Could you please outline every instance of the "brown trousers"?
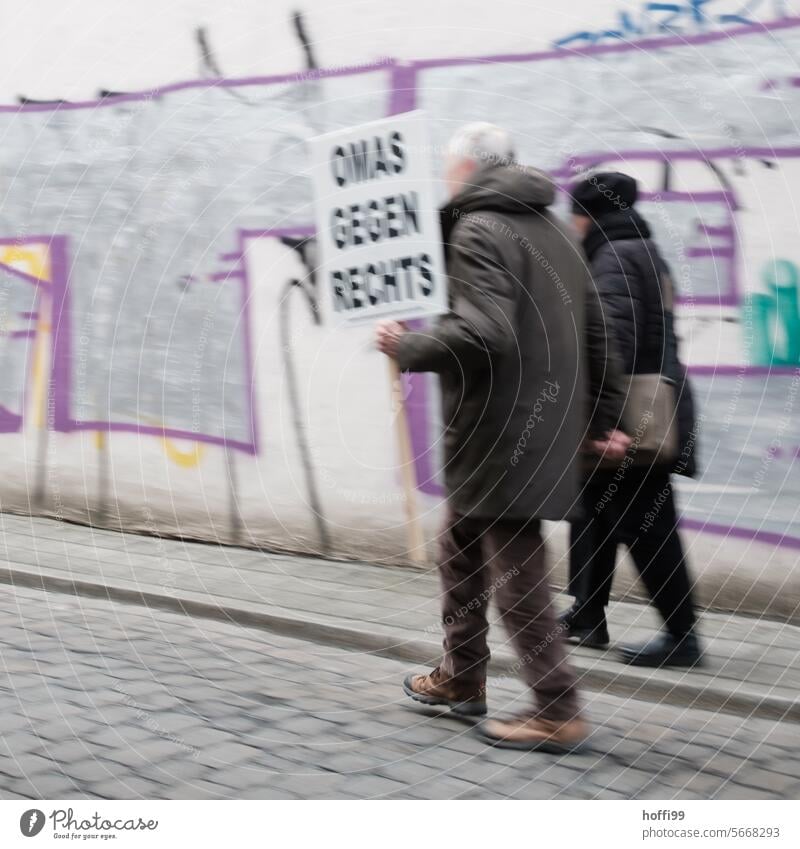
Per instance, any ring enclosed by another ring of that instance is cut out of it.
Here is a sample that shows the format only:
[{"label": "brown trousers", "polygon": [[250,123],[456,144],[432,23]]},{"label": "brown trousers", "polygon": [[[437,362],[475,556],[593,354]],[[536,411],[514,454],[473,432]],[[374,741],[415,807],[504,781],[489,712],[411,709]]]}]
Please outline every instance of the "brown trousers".
[{"label": "brown trousers", "polygon": [[489,600],[494,594],[503,624],[519,658],[517,670],[534,693],[539,717],[564,722],[580,713],[574,674],[567,663],[560,627],[553,612],[545,565],[545,551],[539,520],[524,522],[491,520],[463,517],[449,511],[442,537],[439,569],[442,584],[444,643],[444,658],[440,668],[448,677],[470,689],[485,681],[489,657],[487,612]]}]

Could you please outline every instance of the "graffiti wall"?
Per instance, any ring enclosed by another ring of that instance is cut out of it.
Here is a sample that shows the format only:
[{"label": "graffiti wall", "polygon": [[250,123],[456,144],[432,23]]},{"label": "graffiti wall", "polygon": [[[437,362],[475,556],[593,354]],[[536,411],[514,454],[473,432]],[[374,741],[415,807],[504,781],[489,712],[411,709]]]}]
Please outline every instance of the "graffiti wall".
[{"label": "graffiti wall", "polygon": [[[370,345],[370,329],[334,329],[317,298],[305,140],[318,133],[417,107],[429,112],[437,157],[451,132],[463,122],[488,119],[507,126],[516,137],[520,160],[549,169],[562,184],[599,164],[632,172],[642,181],[642,206],[678,282],[678,322],[684,357],[692,369],[702,420],[699,436],[703,476],[680,486],[688,526],[800,547],[800,426],[796,410],[800,385],[800,216],[795,200],[800,154],[795,116],[800,115],[800,84],[793,58],[800,49],[800,23],[785,3],[695,1],[682,3],[595,4],[592,28],[557,32],[539,52],[409,61],[380,59],[369,64],[263,78],[187,83],[87,102],[2,107],[0,242],[0,448],[3,459],[0,506],[109,525],[334,555],[402,559],[404,502],[397,471],[386,364]],[[422,375],[405,381],[420,501],[428,537],[435,537],[441,495],[439,429],[435,382]]]}]

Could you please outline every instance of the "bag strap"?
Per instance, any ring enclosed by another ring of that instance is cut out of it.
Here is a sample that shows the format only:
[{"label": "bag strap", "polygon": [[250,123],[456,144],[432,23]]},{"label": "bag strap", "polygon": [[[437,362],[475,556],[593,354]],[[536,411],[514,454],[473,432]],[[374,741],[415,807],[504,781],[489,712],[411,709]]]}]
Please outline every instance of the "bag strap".
[{"label": "bag strap", "polygon": [[[658,310],[653,310],[653,293],[648,290],[644,295],[643,301],[645,310],[644,344],[637,353],[634,369],[634,373],[663,373],[663,362],[666,349],[667,328],[666,323],[667,313],[672,314],[674,289],[669,269],[651,241],[648,247],[648,255],[658,263],[650,263],[656,274],[656,284],[660,297],[658,301]],[[643,359],[648,359],[651,355],[653,360],[652,367],[643,371],[638,368]],[[654,319],[657,312],[662,318],[661,327],[655,327]],[[662,343],[656,348],[656,339]],[[646,275],[642,274],[642,280],[646,279]]]}]

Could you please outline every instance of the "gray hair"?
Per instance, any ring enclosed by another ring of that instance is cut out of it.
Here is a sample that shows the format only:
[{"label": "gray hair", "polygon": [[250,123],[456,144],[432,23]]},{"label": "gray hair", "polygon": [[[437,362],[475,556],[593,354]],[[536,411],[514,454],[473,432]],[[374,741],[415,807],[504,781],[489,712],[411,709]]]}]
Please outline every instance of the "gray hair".
[{"label": "gray hair", "polygon": [[480,164],[493,164],[502,163],[506,164],[514,161],[515,155],[510,135],[507,131],[493,124],[486,122],[476,122],[461,127],[452,137],[447,147],[447,155],[454,158],[467,159]]}]

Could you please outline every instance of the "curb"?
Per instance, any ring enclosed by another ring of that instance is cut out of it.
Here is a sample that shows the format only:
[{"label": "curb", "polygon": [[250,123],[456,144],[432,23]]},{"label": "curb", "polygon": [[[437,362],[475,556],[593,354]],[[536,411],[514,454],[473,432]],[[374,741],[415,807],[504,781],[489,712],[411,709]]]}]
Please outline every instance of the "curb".
[{"label": "curb", "polygon": [[[398,660],[424,664],[434,662],[442,650],[438,642],[423,640],[398,641],[389,635],[268,612],[263,607],[242,602],[237,605],[222,605],[209,601],[207,596],[184,592],[180,596],[138,588],[134,584],[106,583],[66,579],[43,570],[31,571],[0,566],[0,583],[37,590],[137,605],[193,617],[258,629],[281,635]],[[689,674],[674,670],[642,670],[605,660],[598,656],[571,651],[570,663],[578,674],[580,686],[591,691],[695,709],[702,709],[741,716],[800,723],[800,699],[791,699],[716,680],[710,686]],[[500,676],[515,674],[520,662],[509,652],[498,652],[492,657],[489,667],[491,673]]]}]

